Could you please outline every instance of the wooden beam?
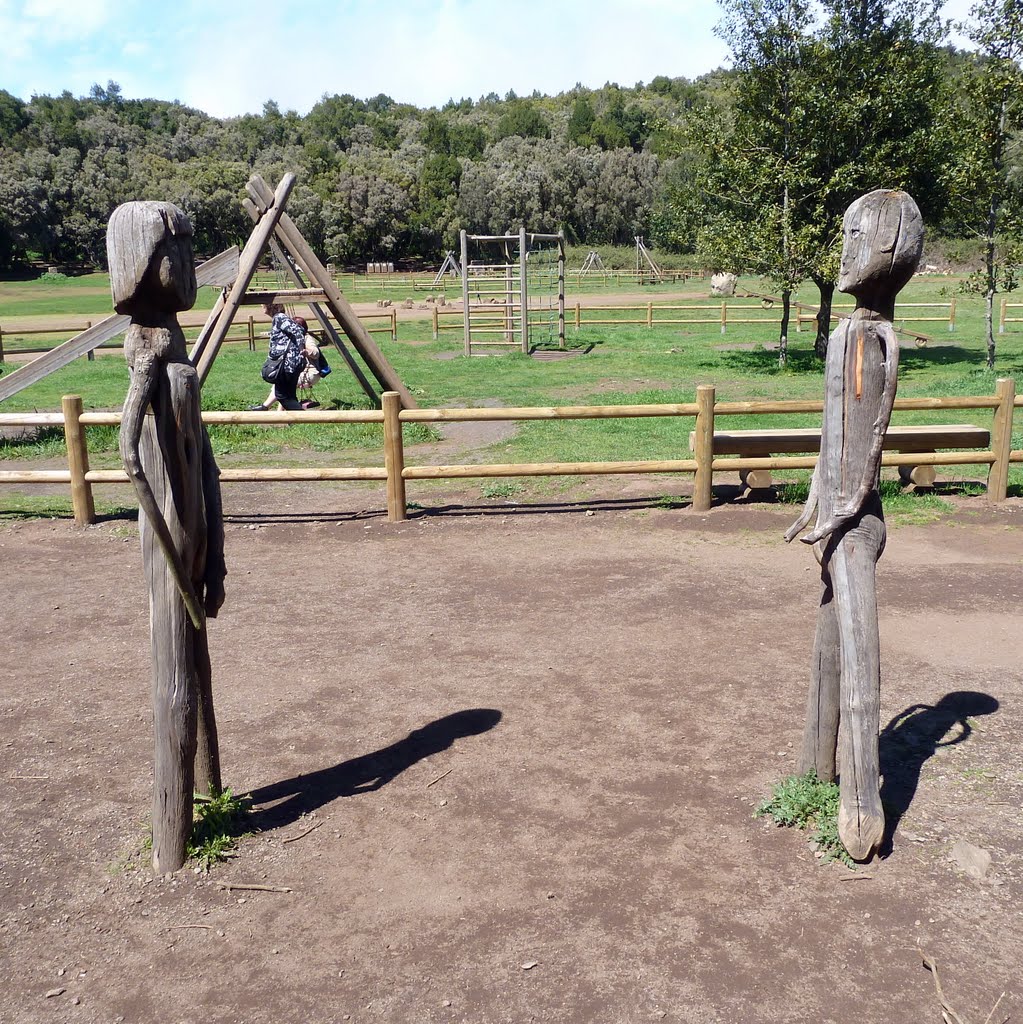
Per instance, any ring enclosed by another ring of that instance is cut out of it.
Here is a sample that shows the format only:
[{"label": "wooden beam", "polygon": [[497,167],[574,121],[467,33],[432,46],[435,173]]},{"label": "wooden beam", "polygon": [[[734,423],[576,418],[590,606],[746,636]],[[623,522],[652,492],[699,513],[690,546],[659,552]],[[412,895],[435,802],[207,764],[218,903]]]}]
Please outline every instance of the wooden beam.
[{"label": "wooden beam", "polygon": [[297,179],[293,173],[288,173],[282,179],[276,191],[266,203],[263,215],[250,236],[240,256],[238,274],[218,316],[207,333],[196,342],[191,358],[197,370],[200,386],[204,383],[224,339],[276,227],[284,213],[285,205]]},{"label": "wooden beam", "polygon": [[241,305],[287,304],[294,302],[310,302],[325,301],[327,297],[322,289],[312,288],[298,288],[294,289],[280,289],[276,291],[267,291],[247,292],[240,300]]},{"label": "wooden beam", "polygon": [[[309,302],[309,307],[314,316],[349,368],[364,391],[376,407],[380,407],[380,398],[363,371],[345,345],[321,306],[315,302]],[[301,288],[305,288],[305,282],[274,236],[270,241],[270,248],[279,265],[285,269],[285,273]],[[242,205],[253,221],[258,221],[260,215],[258,208],[249,198],[245,198]]]},{"label": "wooden beam", "polygon": [[[383,388],[398,392],[404,408],[417,408],[417,403],[372,338],[290,217],[283,211],[275,228],[277,236],[310,280],[311,284],[322,288],[327,297],[326,303],[344,332]],[[253,175],[247,185],[248,194],[260,209],[266,209],[271,201],[269,187],[259,175]]]},{"label": "wooden beam", "polygon": [[[130,321],[129,317],[117,314],[110,316],[14,371],[0,380],[0,402],[6,399],[91,351],[125,331]],[[235,246],[196,267],[197,286],[202,287],[215,285],[238,264],[239,250]]]}]

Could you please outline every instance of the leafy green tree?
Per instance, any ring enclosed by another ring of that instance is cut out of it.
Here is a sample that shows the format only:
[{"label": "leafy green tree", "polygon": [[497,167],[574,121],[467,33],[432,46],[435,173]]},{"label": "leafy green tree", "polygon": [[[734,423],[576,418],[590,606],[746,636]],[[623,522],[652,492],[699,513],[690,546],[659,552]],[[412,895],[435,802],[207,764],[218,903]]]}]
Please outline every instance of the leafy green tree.
[{"label": "leafy green tree", "polygon": [[956,159],[950,169],[953,217],[957,228],[980,237],[984,245],[984,267],[971,284],[985,297],[986,365],[991,370],[995,365],[994,298],[999,291],[1009,291],[1016,287],[1015,268],[1023,257],[1023,196],[1019,177],[1010,157],[1023,123],[1023,73],[1020,66],[1023,55],[1023,7],[1018,0],[985,0],[972,7],[970,20],[964,27],[978,48],[969,65],[954,120],[957,131]]},{"label": "leafy green tree", "polygon": [[591,101],[584,95],[580,95],[575,101],[567,127],[568,140],[575,145],[586,147],[594,144],[594,139],[591,133],[596,117]]},{"label": "leafy green tree", "polygon": [[716,196],[714,213],[699,235],[699,248],[718,269],[743,269],[769,276],[782,293],[779,362],[785,365],[792,292],[808,273],[807,233],[798,228],[798,206],[806,201],[807,187],[801,142],[805,132],[802,96],[806,88],[805,62],[810,43],[812,12],[806,0],[723,0],[724,18],[718,30],[730,47],[737,75],[732,131],[713,147],[703,189]]},{"label": "leafy green tree", "polygon": [[515,135],[525,138],[550,138],[551,134],[550,129],[543,117],[531,101],[514,99],[514,93],[509,93],[510,98],[505,111],[498,122],[495,137],[498,141]]}]

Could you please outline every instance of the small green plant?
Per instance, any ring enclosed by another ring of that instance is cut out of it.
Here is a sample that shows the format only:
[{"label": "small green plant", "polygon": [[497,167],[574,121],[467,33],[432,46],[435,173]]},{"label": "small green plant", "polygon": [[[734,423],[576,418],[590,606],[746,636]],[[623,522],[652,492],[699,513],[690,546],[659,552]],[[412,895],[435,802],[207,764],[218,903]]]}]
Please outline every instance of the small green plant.
[{"label": "small green plant", "polygon": [[245,825],[250,803],[249,797],[235,797],[229,788],[210,796],[194,794],[195,811],[192,835],[186,850],[188,858],[195,860],[203,871],[208,871],[213,864],[224,861],[231,857],[238,840],[249,833]]},{"label": "small green plant", "polygon": [[822,862],[837,860],[850,867],[854,867],[854,862],[838,836],[837,818],[839,805],[839,789],[836,784],[823,782],[812,770],[801,776],[789,776],[775,786],[771,797],[760,804],[753,813],[755,817],[768,815],[779,825],[811,830],[810,840],[821,854]]},{"label": "small green plant", "polygon": [[481,494],[483,498],[488,499],[510,498],[520,490],[519,485],[508,482],[498,482],[494,483],[487,483],[481,486]]},{"label": "small green plant", "polygon": [[685,499],[681,496],[663,495],[657,499],[655,505],[658,509],[669,510],[675,509],[683,507],[686,503]]}]

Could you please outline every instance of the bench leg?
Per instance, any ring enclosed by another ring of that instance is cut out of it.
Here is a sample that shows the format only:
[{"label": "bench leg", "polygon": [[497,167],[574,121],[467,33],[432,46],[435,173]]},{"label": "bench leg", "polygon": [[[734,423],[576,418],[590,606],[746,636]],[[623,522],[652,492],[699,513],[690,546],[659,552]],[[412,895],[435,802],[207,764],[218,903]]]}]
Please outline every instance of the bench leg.
[{"label": "bench leg", "polygon": [[935,485],[936,478],[935,467],[931,465],[923,465],[919,466],[898,466],[900,483],[905,487],[913,486],[931,488]]},{"label": "bench leg", "polygon": [[750,490],[771,488],[772,482],[772,475],[770,470],[764,469],[758,470],[743,470],[739,471],[740,479],[743,486]]}]

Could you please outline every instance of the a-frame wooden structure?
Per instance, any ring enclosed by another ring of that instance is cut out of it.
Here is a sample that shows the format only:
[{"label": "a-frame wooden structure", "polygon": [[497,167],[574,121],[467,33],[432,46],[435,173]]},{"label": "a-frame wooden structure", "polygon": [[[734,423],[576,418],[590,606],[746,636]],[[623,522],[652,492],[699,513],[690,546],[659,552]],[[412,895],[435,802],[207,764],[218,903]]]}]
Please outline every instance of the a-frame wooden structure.
[{"label": "a-frame wooden structure", "polygon": [[[291,173],[285,175],[274,192],[260,176],[254,174],[246,186],[248,197],[243,203],[255,226],[241,253],[234,247],[197,268],[197,281],[200,286],[220,285],[223,289],[189,354],[203,384],[240,307],[268,303],[305,303],[373,403],[380,405],[379,394],[330,320],[331,315],[383,390],[398,392],[405,408],[414,408],[418,405],[284,209],[297,178]],[[127,316],[112,316],[0,380],[0,402],[123,332],[130,321]],[[268,292],[250,292],[248,288],[267,248],[297,287]]]},{"label": "a-frame wooden structure", "polygon": [[[329,312],[382,389],[399,393],[404,408],[416,408],[417,403],[385,357],[285,210],[287,200],[296,181],[295,174],[285,175],[274,192],[259,175],[253,175],[245,187],[249,197],[243,203],[255,226],[240,256],[237,278],[229,290],[225,289],[212,310],[189,355],[203,383],[235,316],[242,305],[258,305],[269,302],[306,304],[370,398],[379,405],[378,393],[361,369],[328,316]],[[297,287],[269,292],[249,292],[248,288],[267,247]]]}]

